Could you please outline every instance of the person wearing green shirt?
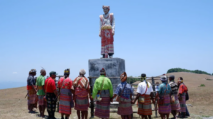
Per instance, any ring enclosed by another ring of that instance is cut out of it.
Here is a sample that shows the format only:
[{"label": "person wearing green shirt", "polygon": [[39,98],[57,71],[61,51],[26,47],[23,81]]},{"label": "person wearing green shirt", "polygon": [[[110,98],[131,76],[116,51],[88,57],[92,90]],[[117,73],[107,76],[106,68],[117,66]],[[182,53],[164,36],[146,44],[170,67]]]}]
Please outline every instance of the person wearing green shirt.
[{"label": "person wearing green shirt", "polygon": [[45,77],[44,76],[46,75],[46,71],[43,69],[40,71],[41,75],[37,78],[36,83],[36,84],[38,91],[37,91],[39,106],[40,116],[43,117],[45,117],[44,112],[45,112],[45,108],[46,104],[45,106],[46,103],[44,99],[45,95],[45,91],[44,87],[45,81]]},{"label": "person wearing green shirt", "polygon": [[104,68],[103,67],[100,71],[100,77],[96,79],[94,84],[92,96],[94,100],[97,97],[95,96],[99,97],[96,103],[95,116],[97,116],[97,117],[105,119],[105,118],[109,118],[110,110],[109,111],[110,107],[110,101],[112,100],[113,96],[113,87],[110,79],[106,77],[106,73]]}]

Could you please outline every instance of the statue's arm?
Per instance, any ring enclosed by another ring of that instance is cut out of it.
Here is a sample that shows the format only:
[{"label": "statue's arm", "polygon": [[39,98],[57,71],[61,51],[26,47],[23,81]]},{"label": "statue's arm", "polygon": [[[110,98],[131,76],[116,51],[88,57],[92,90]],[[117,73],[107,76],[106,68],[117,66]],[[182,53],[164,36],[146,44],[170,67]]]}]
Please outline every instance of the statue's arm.
[{"label": "statue's arm", "polygon": [[115,21],[113,13],[112,15],[112,29],[114,33],[115,31]]},{"label": "statue's arm", "polygon": [[99,34],[100,38],[101,36],[101,28],[102,24],[101,19],[102,16],[100,14],[100,23]]}]

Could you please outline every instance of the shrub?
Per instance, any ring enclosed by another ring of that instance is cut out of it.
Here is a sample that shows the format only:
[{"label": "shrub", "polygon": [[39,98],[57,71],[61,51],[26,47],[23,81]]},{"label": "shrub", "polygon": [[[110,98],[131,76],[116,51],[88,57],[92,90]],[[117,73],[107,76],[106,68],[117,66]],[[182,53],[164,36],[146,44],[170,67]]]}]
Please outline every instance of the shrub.
[{"label": "shrub", "polygon": [[199,74],[204,74],[211,75],[211,74],[204,71],[198,70],[191,70],[179,68],[172,68],[168,70],[167,73],[180,72],[189,72]]},{"label": "shrub", "polygon": [[205,84],[201,84],[200,87],[205,87]]}]

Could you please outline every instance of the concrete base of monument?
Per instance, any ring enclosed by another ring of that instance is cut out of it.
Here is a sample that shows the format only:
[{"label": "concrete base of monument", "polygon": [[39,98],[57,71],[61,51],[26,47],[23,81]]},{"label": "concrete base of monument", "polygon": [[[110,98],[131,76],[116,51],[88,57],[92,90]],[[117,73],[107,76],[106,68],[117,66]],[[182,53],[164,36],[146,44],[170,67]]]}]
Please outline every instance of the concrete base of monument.
[{"label": "concrete base of monument", "polygon": [[113,86],[113,88],[114,92],[117,86],[121,81],[120,80],[120,76],[124,71],[125,73],[125,60],[120,58],[102,58],[100,59],[90,59],[89,62],[89,78],[90,76],[92,80],[91,84],[93,87],[96,78],[100,76],[100,71],[103,67],[104,68],[106,72],[106,76],[110,78],[111,81]]}]

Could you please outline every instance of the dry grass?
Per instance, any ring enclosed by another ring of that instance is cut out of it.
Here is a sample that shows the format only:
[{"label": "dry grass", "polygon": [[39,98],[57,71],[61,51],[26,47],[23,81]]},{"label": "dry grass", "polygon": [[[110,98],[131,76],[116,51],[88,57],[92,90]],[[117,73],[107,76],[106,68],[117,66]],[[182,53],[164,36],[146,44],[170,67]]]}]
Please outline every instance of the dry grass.
[{"label": "dry grass", "polygon": [[[184,80],[184,83],[188,86],[190,99],[187,103],[187,104],[191,104],[193,106],[188,106],[191,116],[192,119],[199,118],[197,119],[207,116],[213,116],[213,80],[205,80],[208,79],[213,79],[213,77],[211,76],[206,75],[202,74],[184,73],[172,73],[167,75],[175,75],[176,79],[181,76]],[[26,87],[22,87],[20,88],[6,89],[0,90],[0,96],[1,94],[0,103],[0,119],[14,119],[12,118],[19,119],[38,119],[41,117],[37,117],[38,113],[34,114],[29,114],[27,108],[27,100],[28,99],[24,98],[26,94]],[[73,119],[77,119],[76,112],[73,108],[72,110],[72,114],[70,118]],[[120,116],[114,113],[111,113],[110,118],[120,118]],[[139,116],[136,114],[134,114],[134,119],[139,119]],[[56,112],[56,117],[60,119],[60,114]],[[206,85],[204,86],[206,87],[198,87],[202,84]],[[136,106],[135,108],[134,106],[134,110],[137,110]],[[197,116],[193,116],[196,115],[200,115],[201,117]],[[153,117],[155,116],[153,111]],[[90,113],[89,116],[90,118]]]}]

